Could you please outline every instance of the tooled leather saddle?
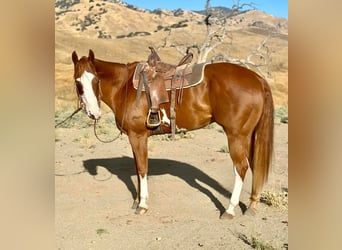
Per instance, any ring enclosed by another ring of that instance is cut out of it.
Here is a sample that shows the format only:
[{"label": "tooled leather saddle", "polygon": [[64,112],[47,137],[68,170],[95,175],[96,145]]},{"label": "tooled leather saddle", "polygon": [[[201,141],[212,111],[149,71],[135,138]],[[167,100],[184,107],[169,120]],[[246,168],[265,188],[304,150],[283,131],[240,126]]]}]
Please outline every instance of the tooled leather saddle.
[{"label": "tooled leather saddle", "polygon": [[[169,97],[167,91],[171,91],[171,102],[170,109],[172,138],[174,138],[175,130],[175,93],[176,89],[179,90],[178,95],[178,104],[181,104],[183,89],[192,87],[197,85],[203,80],[205,63],[197,64],[191,62],[193,55],[189,53],[183,57],[177,65],[173,65],[162,62],[160,58],[152,46],[150,47],[151,53],[148,58],[147,62],[142,62],[138,64],[135,70],[133,78],[133,87],[137,90],[136,105],[139,103],[141,92],[145,91],[149,107],[149,112],[147,120],[147,125],[151,128],[160,126],[160,119],[159,104],[169,102]],[[149,120],[151,111],[158,113],[156,124],[149,124]]]}]

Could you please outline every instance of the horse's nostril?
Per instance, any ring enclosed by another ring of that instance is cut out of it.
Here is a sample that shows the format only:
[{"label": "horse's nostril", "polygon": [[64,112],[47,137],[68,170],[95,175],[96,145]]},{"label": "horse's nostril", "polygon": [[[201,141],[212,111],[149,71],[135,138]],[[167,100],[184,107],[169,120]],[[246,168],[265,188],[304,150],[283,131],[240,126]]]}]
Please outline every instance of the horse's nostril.
[{"label": "horse's nostril", "polygon": [[94,120],[99,120],[101,116],[99,113],[99,115],[95,115],[89,112],[88,115],[88,117]]}]

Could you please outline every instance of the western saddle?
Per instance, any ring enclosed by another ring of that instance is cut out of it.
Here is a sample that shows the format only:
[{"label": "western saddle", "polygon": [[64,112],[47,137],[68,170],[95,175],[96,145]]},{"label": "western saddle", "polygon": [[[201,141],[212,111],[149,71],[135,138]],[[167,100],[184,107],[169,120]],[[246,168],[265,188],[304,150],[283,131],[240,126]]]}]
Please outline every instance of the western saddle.
[{"label": "western saddle", "polygon": [[183,88],[187,88],[198,84],[203,78],[203,74],[205,63],[199,64],[190,64],[193,57],[193,53],[187,53],[180,61],[177,65],[173,65],[162,62],[159,56],[153,47],[148,47],[151,51],[146,62],[139,63],[134,74],[133,81],[134,88],[137,89],[136,105],[138,105],[142,91],[145,91],[149,109],[146,122],[147,127],[154,129],[161,125],[161,120],[159,104],[170,102],[167,91],[171,89],[171,101],[170,112],[172,137],[174,137],[176,127],[175,122],[175,95],[176,89],[179,91],[177,103],[181,103],[182,99]]}]

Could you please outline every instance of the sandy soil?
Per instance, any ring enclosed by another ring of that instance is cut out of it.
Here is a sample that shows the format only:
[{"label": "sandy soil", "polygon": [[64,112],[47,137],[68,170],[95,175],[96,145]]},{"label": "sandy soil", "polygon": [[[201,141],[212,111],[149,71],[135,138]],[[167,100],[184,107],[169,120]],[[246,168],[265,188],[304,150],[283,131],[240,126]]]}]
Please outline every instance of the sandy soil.
[{"label": "sandy soil", "polygon": [[[214,249],[251,249],[252,238],[278,249],[286,249],[288,245],[288,212],[262,203],[258,207],[258,214],[254,217],[244,216],[241,211],[249,202],[251,187],[251,173],[249,169],[242,192],[240,208],[236,208],[237,216],[232,221],[219,220],[220,214],[228,204],[234,182],[234,176],[232,164],[229,154],[220,152],[226,144],[226,138],[219,126],[215,125],[209,128],[188,132],[186,136],[175,141],[168,141],[165,136],[157,136],[149,139],[149,211],[143,216],[135,215],[131,207],[135,193],[136,175],[130,146],[127,136],[123,135],[113,143],[101,143],[95,138],[92,127],[78,129],[74,128],[66,129],[62,128],[56,129],[55,170],[55,233],[57,249]],[[264,189],[277,192],[288,188],[288,125],[278,123],[275,127],[275,150],[273,164],[268,183]],[[103,135],[106,140],[114,137],[117,130],[113,130],[110,135]]]}]

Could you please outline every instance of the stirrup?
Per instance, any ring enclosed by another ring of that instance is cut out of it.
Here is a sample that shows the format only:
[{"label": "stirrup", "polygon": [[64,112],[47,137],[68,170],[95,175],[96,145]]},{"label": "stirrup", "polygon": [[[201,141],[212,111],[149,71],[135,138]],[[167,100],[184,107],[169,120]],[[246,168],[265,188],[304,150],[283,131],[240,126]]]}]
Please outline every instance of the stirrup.
[{"label": "stirrup", "polygon": [[[147,118],[146,123],[148,127],[152,128],[156,128],[156,127],[160,126],[161,122],[160,110],[159,110],[156,112],[152,112],[152,111],[150,108],[147,116]],[[152,114],[152,118],[151,116]]]}]

